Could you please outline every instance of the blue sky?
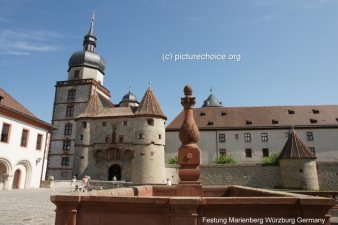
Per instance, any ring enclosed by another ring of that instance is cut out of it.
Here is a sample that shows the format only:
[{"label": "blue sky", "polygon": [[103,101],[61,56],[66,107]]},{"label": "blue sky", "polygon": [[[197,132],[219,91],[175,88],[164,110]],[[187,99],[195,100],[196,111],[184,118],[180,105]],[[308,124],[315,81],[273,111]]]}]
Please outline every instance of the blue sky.
[{"label": "blue sky", "polygon": [[[153,0],[127,1],[105,0],[90,1],[86,0],[0,0],[0,86],[38,117],[47,122],[51,122],[56,81],[67,80],[68,61],[73,52],[82,50],[82,42],[90,27],[92,10],[96,12],[94,31],[98,40],[96,51],[105,59],[107,66],[105,71],[104,86],[111,91],[111,102],[119,103],[132,84],[132,91],[140,101],[147,88],[149,82],[169,122],[182,110],[180,99],[183,95],[183,87],[189,83],[193,88],[197,103],[195,107],[200,107],[209,95],[211,85],[214,95],[226,106],[314,105],[337,104],[338,40],[338,1],[330,0],[210,0],[206,1],[196,0]],[[172,55],[187,54],[209,54],[240,55],[242,60],[194,60],[162,61],[163,53]]]}]

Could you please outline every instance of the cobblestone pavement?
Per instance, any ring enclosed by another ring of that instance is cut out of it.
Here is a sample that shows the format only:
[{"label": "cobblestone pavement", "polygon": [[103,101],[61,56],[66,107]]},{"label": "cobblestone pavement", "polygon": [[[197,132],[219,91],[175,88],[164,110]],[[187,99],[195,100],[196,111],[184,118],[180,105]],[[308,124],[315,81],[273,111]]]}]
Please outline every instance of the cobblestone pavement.
[{"label": "cobblestone pavement", "polygon": [[8,190],[0,191],[0,225],[16,225],[20,224],[25,225],[54,225],[55,221],[55,206],[50,200],[50,196],[55,194],[68,193],[70,192],[70,188],[49,189],[43,188],[38,189],[20,189]]}]

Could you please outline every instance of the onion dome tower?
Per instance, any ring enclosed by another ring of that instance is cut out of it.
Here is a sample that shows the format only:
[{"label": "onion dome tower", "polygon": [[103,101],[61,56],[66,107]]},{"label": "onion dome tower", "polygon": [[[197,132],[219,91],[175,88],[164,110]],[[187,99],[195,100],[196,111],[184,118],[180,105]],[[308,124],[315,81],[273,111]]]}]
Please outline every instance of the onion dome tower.
[{"label": "onion dome tower", "polygon": [[78,51],[72,54],[71,58],[69,59],[68,80],[85,79],[94,79],[101,84],[103,84],[103,77],[106,64],[105,60],[101,56],[95,52],[96,44],[97,39],[94,34],[94,13],[93,13],[91,25],[88,34],[84,36],[83,47],[83,51]]},{"label": "onion dome tower", "polygon": [[129,92],[125,95],[123,96],[122,101],[118,104],[120,104],[120,107],[123,107],[138,106],[139,104],[138,100],[137,102],[137,97],[132,93],[130,89],[131,89],[131,86],[129,86]]},{"label": "onion dome tower", "polygon": [[282,186],[288,188],[302,188],[315,190],[319,189],[318,179],[316,165],[316,157],[308,148],[305,144],[300,138],[294,130],[292,130],[286,143],[279,157],[280,161],[279,162],[280,166],[281,178]]}]

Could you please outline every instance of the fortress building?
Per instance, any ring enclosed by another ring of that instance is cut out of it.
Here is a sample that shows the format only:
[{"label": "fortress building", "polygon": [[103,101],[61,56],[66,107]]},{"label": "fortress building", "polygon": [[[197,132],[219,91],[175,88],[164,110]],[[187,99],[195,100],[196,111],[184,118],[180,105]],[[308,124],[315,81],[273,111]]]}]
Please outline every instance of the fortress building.
[{"label": "fortress building", "polygon": [[131,180],[136,183],[165,183],[164,167],[165,122],[166,118],[151,88],[146,91],[140,103],[130,91],[124,96],[119,104],[113,104],[110,100],[110,91],[103,86],[104,72],[106,65],[105,60],[95,52],[97,39],[94,34],[94,18],[88,33],[84,38],[82,51],[74,52],[69,61],[68,80],[57,82],[55,96],[52,123],[57,129],[52,133],[47,176],[52,176],[57,180],[66,180],[75,175],[81,178],[86,175],[96,180],[113,180],[115,176],[117,180]]},{"label": "fortress building", "polygon": [[[232,155],[239,163],[250,164],[255,164],[259,163],[261,159],[274,153],[281,152],[286,141],[287,141],[292,125],[300,137],[316,157],[318,162],[338,162],[338,105],[277,106],[245,107],[224,107],[212,93],[200,108],[194,108],[194,115],[196,123],[200,131],[200,138],[198,144],[202,152],[201,160],[203,164],[212,164],[219,154],[223,154]],[[183,111],[166,127],[166,161],[175,156],[180,145],[178,134],[184,114]]]},{"label": "fortress building", "polygon": [[38,118],[9,94],[0,87],[0,173],[0,190],[35,188],[39,188],[42,180],[44,180],[47,162],[47,156],[49,148],[50,134],[54,127],[50,124],[43,121]]}]

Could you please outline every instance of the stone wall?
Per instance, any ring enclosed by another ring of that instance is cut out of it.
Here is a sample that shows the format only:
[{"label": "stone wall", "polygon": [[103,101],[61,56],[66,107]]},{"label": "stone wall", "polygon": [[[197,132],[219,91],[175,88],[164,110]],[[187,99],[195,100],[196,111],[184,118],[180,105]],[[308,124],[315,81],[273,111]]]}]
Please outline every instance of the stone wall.
[{"label": "stone wall", "polygon": [[[223,165],[217,165],[201,165],[200,167],[201,173],[200,180],[203,185],[238,185],[261,188],[272,188],[281,186],[281,182],[280,167],[275,165],[247,164]],[[325,191],[338,191],[338,162],[317,162],[317,170],[320,190]],[[178,173],[179,165],[166,165],[166,174],[167,178],[170,178],[173,184],[177,184],[179,180]]]},{"label": "stone wall", "polygon": [[319,185],[321,191],[338,191],[338,162],[317,162],[317,170]]},{"label": "stone wall", "polygon": [[281,183],[280,180],[280,175],[279,166],[268,166],[249,164],[239,164],[235,165],[201,165],[201,175],[200,180],[202,184],[207,185],[237,185],[253,187],[260,188],[273,188]]}]

